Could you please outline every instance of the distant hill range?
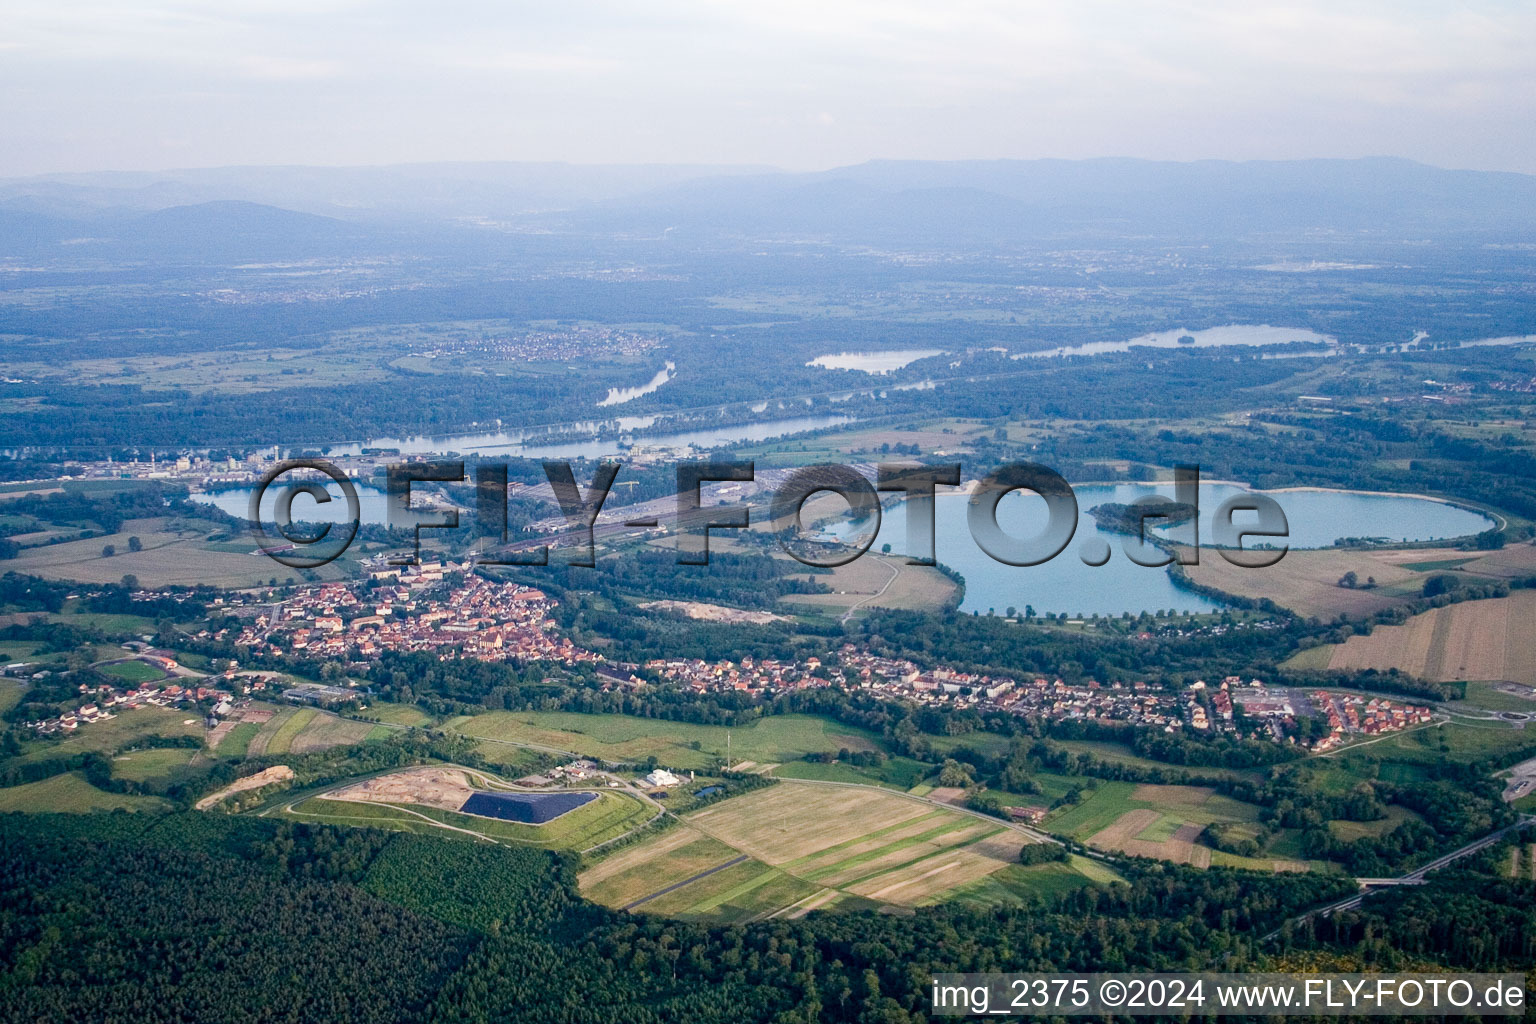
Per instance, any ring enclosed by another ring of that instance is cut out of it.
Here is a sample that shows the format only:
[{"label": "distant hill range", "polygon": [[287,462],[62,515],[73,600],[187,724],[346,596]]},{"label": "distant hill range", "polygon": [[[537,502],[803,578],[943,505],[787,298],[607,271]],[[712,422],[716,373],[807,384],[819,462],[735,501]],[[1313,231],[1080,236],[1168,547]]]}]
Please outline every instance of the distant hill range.
[{"label": "distant hill range", "polygon": [[690,166],[586,166],[529,163],[429,164],[368,168],[242,167],[163,172],[53,175],[0,181],[0,251],[15,254],[71,245],[115,243],[128,249],[159,253],[210,245],[252,252],[283,249],[314,251],[398,239],[397,232],[553,233],[687,242],[714,239],[804,239],[846,243],[954,248],[1023,241],[1142,239],[1204,240],[1325,234],[1389,241],[1461,239],[1528,240],[1536,224],[1536,177],[1510,173],[1444,170],[1397,158],[1268,162],[1155,162],[1130,159],[942,162],[878,161],[820,172]]}]

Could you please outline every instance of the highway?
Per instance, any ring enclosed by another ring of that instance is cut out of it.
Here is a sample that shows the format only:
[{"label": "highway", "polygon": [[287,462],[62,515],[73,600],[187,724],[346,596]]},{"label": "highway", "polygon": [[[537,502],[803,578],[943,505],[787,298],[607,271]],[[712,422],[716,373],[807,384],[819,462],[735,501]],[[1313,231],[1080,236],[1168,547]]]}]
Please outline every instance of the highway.
[{"label": "highway", "polygon": [[[1423,883],[1428,873],[1438,870],[1497,843],[1510,834],[1526,827],[1536,820],[1536,816],[1522,815],[1519,821],[1440,857],[1406,874],[1393,879],[1377,879],[1365,880],[1372,884],[1372,888],[1313,910],[1288,920],[1287,924],[1299,923],[1314,917],[1330,915],[1338,911],[1355,909],[1378,888],[1399,885],[1414,885]],[[1277,937],[1283,929],[1283,925],[1259,939],[1262,944]]]}]

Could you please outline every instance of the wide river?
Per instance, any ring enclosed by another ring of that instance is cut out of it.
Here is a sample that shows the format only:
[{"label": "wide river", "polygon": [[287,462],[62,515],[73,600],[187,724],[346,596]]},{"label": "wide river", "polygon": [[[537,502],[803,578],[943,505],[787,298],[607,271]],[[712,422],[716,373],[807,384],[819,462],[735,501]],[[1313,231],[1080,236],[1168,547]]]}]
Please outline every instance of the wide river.
[{"label": "wide river", "polygon": [[[555,460],[598,459],[621,454],[620,435],[648,429],[658,421],[656,415],[644,416],[622,416],[607,420],[574,421],[549,428],[498,431],[469,434],[372,438],[364,442],[329,445],[324,451],[333,456],[358,456],[365,449],[395,450],[408,456],[460,453],[488,457],[497,455]],[[824,429],[853,422],[849,415],[819,414],[762,421],[698,427],[676,432],[632,435],[635,444],[645,446],[680,447],[692,445],[703,451],[741,442],[761,441],[801,432]],[[552,429],[575,434],[607,432],[602,438],[571,441],[543,440]]]}]

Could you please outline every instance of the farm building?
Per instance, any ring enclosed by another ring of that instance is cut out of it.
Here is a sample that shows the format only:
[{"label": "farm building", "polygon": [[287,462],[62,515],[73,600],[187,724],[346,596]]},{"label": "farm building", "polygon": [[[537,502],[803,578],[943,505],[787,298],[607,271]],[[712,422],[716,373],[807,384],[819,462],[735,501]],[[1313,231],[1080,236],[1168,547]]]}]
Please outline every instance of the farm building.
[{"label": "farm building", "polygon": [[355,691],[340,687],[309,683],[301,683],[284,691],[283,698],[289,702],[324,705],[345,703],[358,698],[359,694]]},{"label": "farm building", "polygon": [[665,788],[681,784],[681,779],[667,770],[658,768],[643,777],[642,782],[648,786]]}]

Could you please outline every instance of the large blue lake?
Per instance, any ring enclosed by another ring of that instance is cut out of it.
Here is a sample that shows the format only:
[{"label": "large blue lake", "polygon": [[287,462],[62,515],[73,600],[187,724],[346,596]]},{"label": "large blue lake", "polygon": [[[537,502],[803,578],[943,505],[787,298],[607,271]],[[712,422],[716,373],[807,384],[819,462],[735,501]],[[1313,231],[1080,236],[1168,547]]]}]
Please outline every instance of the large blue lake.
[{"label": "large blue lake", "polygon": [[[1136,565],[1123,551],[1124,536],[1100,529],[1087,510],[1103,503],[1129,503],[1147,494],[1173,495],[1172,486],[1123,484],[1075,487],[1080,519],[1072,541],[1060,555],[1041,566],[1015,567],[996,562],[972,541],[967,521],[969,501],[960,495],[940,496],[936,502],[936,552],[938,560],[965,576],[966,592],[962,610],[1003,614],[1008,607],[1054,613],[1115,615],[1163,610],[1198,612],[1218,609],[1221,604],[1177,586],[1165,569]],[[1286,512],[1292,549],[1329,547],[1340,537],[1380,537],[1394,541],[1443,539],[1477,533],[1494,523],[1480,513],[1425,498],[1332,491],[1267,492]],[[1045,503],[1036,496],[1017,491],[998,503],[998,522],[1008,533],[1022,538],[1037,535],[1045,523]],[[1210,544],[1212,516],[1222,501],[1245,489],[1225,484],[1205,484],[1200,487],[1200,541]],[[885,510],[872,551],[889,542],[894,553],[904,553],[906,532],[904,509],[900,503]],[[1090,539],[1109,543],[1110,561],[1096,568],[1083,564],[1078,551]],[[827,531],[842,538],[867,536],[871,523],[835,523]],[[1222,557],[1207,547],[1202,558]],[[1241,526],[1246,520],[1240,515],[1234,519]],[[1150,548],[1142,560],[1152,561]]]}]

